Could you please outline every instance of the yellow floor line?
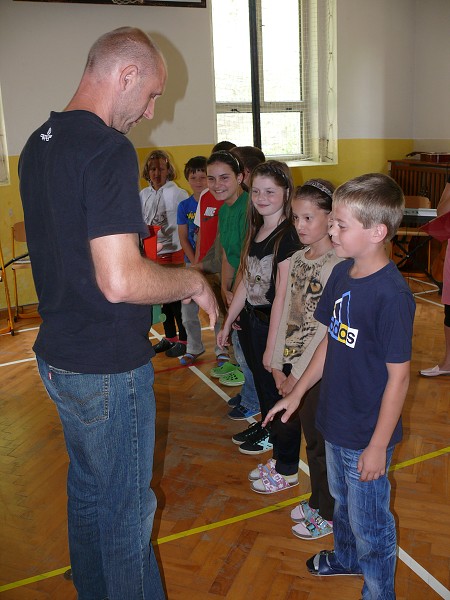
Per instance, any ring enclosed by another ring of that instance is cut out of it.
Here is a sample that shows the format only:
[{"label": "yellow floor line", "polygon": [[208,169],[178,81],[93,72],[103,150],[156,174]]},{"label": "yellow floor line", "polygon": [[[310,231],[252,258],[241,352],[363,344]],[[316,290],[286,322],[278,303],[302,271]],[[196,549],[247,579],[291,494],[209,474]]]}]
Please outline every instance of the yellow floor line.
[{"label": "yellow floor line", "polygon": [[[208,531],[245,520],[280,509],[299,502],[304,499],[308,498],[311,494],[307,493],[297,497],[266,507],[227,519],[167,536],[156,540],[152,543],[158,545]],[[6,591],[56,576],[62,574],[68,570],[70,566],[62,568],[8,584],[0,586],[0,593]],[[450,453],[450,446],[391,466],[389,471],[394,471]]]},{"label": "yellow floor line", "polygon": [[199,527],[195,528],[157,539],[154,543],[160,545],[164,543],[193,535],[236,523],[242,521],[287,507],[287,506],[298,503],[303,500],[308,498],[311,494],[307,493],[300,496],[260,509],[246,513],[227,519]]},{"label": "yellow floor line", "polygon": [[35,582],[54,577],[54,576],[61,575],[67,571],[71,566],[67,566],[62,568],[45,573],[32,577],[1,586],[0,587],[0,592],[6,591],[27,585]]}]

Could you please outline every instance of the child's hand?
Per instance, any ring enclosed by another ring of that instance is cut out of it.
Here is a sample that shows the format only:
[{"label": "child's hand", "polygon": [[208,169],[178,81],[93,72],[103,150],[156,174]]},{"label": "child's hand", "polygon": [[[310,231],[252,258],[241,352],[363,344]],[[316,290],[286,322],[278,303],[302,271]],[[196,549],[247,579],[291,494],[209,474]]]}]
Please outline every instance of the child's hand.
[{"label": "child's hand", "polygon": [[272,368],[272,374],[274,378],[275,384],[277,388],[281,395],[281,391],[282,385],[286,379],[286,375],[280,370],[278,369]]},{"label": "child's hand", "polygon": [[386,448],[382,447],[374,447],[369,444],[361,454],[358,463],[357,468],[360,475],[360,481],[370,481],[375,480],[386,474]]},{"label": "child's hand", "polygon": [[280,394],[284,397],[286,397],[291,392],[298,380],[291,373],[285,380],[282,385],[279,389]]},{"label": "child's hand", "polygon": [[288,395],[287,397],[277,402],[274,406],[268,413],[262,424],[263,427],[267,426],[268,423],[272,421],[276,414],[284,410],[285,410],[284,414],[281,417],[281,422],[286,423],[290,417],[295,411],[298,407],[300,403],[301,398],[293,397],[292,395]]},{"label": "child's hand", "polygon": [[217,335],[217,344],[222,351],[226,346],[229,346],[228,335],[229,337],[229,328],[227,327],[222,329],[221,329]]}]

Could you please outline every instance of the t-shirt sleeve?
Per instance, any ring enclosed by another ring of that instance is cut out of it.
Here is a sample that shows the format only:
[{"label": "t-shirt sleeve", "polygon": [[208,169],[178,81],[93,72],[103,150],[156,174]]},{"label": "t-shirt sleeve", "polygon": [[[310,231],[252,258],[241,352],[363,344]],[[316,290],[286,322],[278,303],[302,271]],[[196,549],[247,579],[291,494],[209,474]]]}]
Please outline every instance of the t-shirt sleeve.
[{"label": "t-shirt sleeve", "polygon": [[188,224],[187,211],[186,201],[184,200],[182,201],[181,201],[177,208],[177,225],[186,225]]},{"label": "t-shirt sleeve", "polygon": [[287,259],[292,257],[292,255],[300,249],[301,245],[299,240],[298,235],[292,226],[281,239],[277,254],[277,263],[280,263]]},{"label": "t-shirt sleeve", "polygon": [[379,326],[379,339],[382,340],[385,359],[385,363],[402,363],[411,360],[412,348],[413,325],[415,310],[415,303],[412,295],[408,292],[402,292],[395,295],[384,308],[380,313]]},{"label": "t-shirt sleeve", "polygon": [[85,190],[86,206],[85,206],[88,228],[88,236],[90,240],[98,237],[126,233],[137,233],[145,237],[149,232],[143,220],[141,203],[139,195],[139,173],[136,153],[131,143],[125,137],[121,143],[115,142],[110,144],[90,162],[85,171],[83,184]]}]

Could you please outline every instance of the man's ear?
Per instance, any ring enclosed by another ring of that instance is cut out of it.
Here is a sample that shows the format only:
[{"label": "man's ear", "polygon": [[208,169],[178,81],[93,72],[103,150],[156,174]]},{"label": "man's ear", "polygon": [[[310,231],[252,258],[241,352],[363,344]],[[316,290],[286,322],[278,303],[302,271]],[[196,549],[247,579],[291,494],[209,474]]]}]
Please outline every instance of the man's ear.
[{"label": "man's ear", "polygon": [[129,65],[121,71],[120,77],[120,81],[122,89],[125,90],[131,86],[137,78],[138,70],[137,66],[133,65]]}]

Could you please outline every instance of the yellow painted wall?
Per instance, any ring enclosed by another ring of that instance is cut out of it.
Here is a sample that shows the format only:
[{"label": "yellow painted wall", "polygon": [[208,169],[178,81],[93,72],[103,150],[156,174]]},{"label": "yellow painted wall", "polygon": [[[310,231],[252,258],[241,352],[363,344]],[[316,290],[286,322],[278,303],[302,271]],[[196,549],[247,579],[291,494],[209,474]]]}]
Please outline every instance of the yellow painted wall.
[{"label": "yellow painted wall", "polygon": [[[339,163],[335,165],[325,165],[306,167],[293,167],[292,171],[295,184],[300,185],[310,178],[318,177],[329,180],[338,185],[351,178],[367,172],[382,172],[387,173],[388,166],[387,161],[391,159],[400,159],[413,150],[413,140],[404,139],[400,140],[378,139],[339,140]],[[1,208],[0,213],[0,236],[5,262],[11,257],[11,227],[14,222],[24,219],[19,193],[19,184],[17,174],[18,156],[11,156],[10,161],[11,185],[0,187]],[[209,155],[212,145],[196,145],[165,148],[173,158],[178,174],[176,182],[187,190],[187,183],[184,179],[183,172],[184,164],[192,157],[196,155]],[[36,302],[36,296],[31,275],[26,271],[20,274],[19,299],[21,304],[31,304]],[[141,170],[147,155],[155,148],[139,148],[137,152]],[[0,309],[5,307],[4,285],[0,284]],[[9,268],[7,274],[10,285],[10,292],[12,292],[12,277]],[[141,178],[141,187],[145,187],[146,181]]]}]

